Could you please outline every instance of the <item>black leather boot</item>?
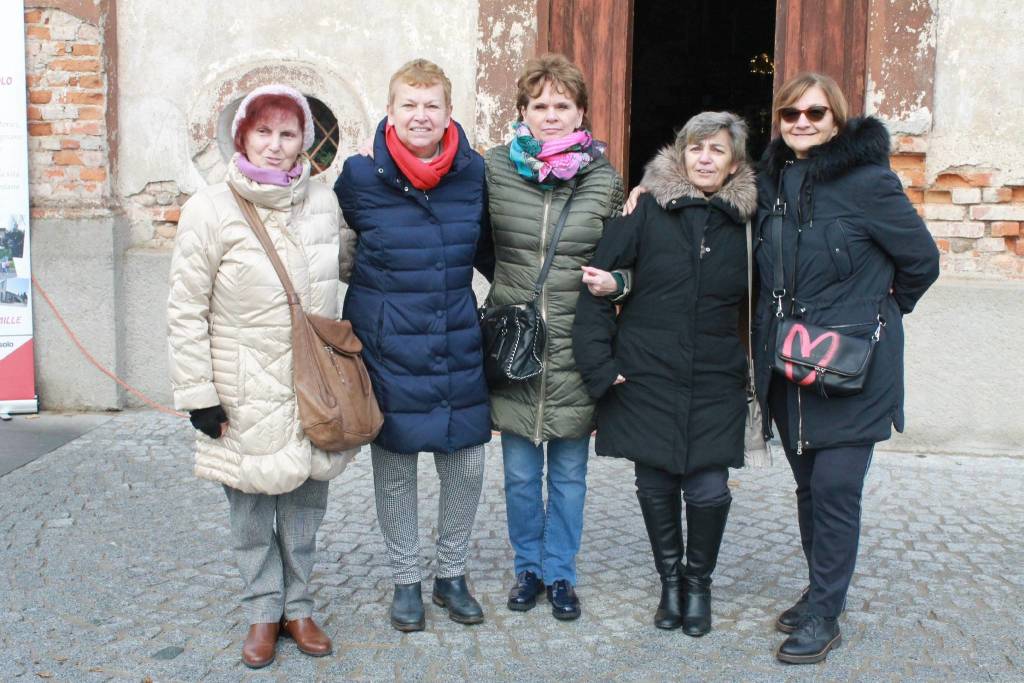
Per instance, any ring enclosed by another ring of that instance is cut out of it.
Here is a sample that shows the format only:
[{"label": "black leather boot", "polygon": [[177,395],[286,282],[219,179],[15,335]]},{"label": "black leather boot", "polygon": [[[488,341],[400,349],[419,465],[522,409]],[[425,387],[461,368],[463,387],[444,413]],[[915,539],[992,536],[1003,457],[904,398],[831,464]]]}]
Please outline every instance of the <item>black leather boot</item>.
[{"label": "black leather boot", "polygon": [[661,629],[674,629],[682,626],[683,583],[681,563],[683,552],[680,493],[676,491],[669,495],[655,495],[645,494],[638,491],[637,496],[643,516],[656,566],[661,582],[661,597],[654,619],[654,625]]},{"label": "black leather boot", "polygon": [[685,634],[694,637],[703,636],[711,630],[711,577],[716,565],[731,502],[711,507],[686,506],[687,530],[686,566],[683,571],[684,591],[682,628]]},{"label": "black leather boot", "polygon": [[793,664],[807,664],[820,662],[825,660],[829,651],[839,646],[841,642],[841,635],[837,618],[824,617],[811,613],[807,613],[794,632],[789,635],[776,652],[776,656],[780,661]]},{"label": "black leather boot", "polygon": [[785,633],[791,633],[795,631],[804,617],[809,611],[809,602],[808,602],[810,587],[805,588],[797,602],[779,615],[776,621],[776,629]]},{"label": "black leather boot", "polygon": [[451,578],[435,578],[432,595],[432,600],[436,605],[446,608],[451,619],[459,623],[468,625],[481,623],[484,619],[483,609],[470,593],[464,576]]},{"label": "black leather boot", "polygon": [[395,584],[393,600],[390,611],[390,622],[395,629],[405,632],[419,631],[425,629],[425,616],[420,581],[412,584]]}]

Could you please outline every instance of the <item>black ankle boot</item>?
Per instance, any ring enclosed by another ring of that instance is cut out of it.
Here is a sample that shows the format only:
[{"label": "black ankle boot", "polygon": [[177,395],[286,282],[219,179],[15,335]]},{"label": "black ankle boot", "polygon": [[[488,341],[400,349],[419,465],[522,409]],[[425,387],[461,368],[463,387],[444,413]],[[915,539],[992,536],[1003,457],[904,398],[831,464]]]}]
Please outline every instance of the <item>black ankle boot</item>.
[{"label": "black ankle boot", "polygon": [[425,616],[420,581],[412,584],[395,584],[394,594],[390,612],[390,623],[397,630],[405,632],[419,631],[425,629]]},{"label": "black ankle boot", "polygon": [[481,606],[470,593],[464,576],[449,578],[435,578],[432,595],[432,600],[436,605],[446,608],[451,619],[456,622],[469,625],[483,622],[484,616]]},{"label": "black ankle boot", "polygon": [[780,646],[776,653],[776,658],[783,662],[794,664],[807,664],[820,662],[825,660],[829,651],[839,646],[841,642],[841,636],[837,618],[822,617],[811,613],[807,613],[796,629]]},{"label": "black ankle boot", "polygon": [[687,530],[686,566],[683,572],[684,590],[682,627],[685,634],[692,637],[701,637],[711,630],[711,577],[715,568],[731,502],[711,507],[686,506]]},{"label": "black ankle boot", "polygon": [[791,633],[795,631],[804,617],[809,611],[809,602],[808,602],[810,587],[805,588],[797,602],[792,606],[781,613],[776,620],[776,629],[785,633]]},{"label": "black ankle boot", "polygon": [[645,494],[638,491],[637,494],[661,583],[661,598],[654,619],[654,625],[661,629],[674,629],[682,626],[682,613],[683,591],[681,561],[683,552],[681,520],[681,506],[680,495],[678,491],[668,495],[655,495]]}]

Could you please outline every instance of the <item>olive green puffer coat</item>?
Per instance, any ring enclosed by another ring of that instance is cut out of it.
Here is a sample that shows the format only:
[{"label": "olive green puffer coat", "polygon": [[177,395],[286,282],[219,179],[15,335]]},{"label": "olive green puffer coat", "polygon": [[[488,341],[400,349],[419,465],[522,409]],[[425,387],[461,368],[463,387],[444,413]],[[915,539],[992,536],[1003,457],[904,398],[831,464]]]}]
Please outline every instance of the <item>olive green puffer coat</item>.
[{"label": "olive green puffer coat", "polygon": [[[595,406],[575,368],[571,332],[582,275],[581,266],[589,264],[603,231],[604,220],[620,214],[624,195],[621,177],[604,157],[600,157],[578,173],[577,190],[541,297],[541,309],[549,329],[542,375],[526,381],[491,391],[491,416],[493,428],[519,435],[538,443],[557,438],[578,438],[590,433],[593,427]],[[490,215],[497,263],[489,301],[495,306],[528,301],[562,208],[571,193],[567,183],[560,183],[551,191],[518,175],[510,159],[507,144],[489,150],[485,156]]]}]

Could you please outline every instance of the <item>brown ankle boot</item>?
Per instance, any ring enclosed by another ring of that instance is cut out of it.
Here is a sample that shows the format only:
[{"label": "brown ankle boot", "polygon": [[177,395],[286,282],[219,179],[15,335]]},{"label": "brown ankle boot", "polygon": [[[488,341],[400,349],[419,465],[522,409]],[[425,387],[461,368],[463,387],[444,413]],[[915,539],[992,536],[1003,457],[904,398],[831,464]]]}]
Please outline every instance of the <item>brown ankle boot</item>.
[{"label": "brown ankle boot", "polygon": [[279,623],[254,623],[250,627],[242,647],[242,662],[248,667],[254,669],[262,668],[272,663],[276,655],[276,644],[279,633]]},{"label": "brown ankle boot", "polygon": [[301,652],[311,656],[319,657],[328,655],[332,653],[332,643],[330,639],[310,616],[300,619],[292,620],[282,619],[281,623],[282,635],[293,639]]}]

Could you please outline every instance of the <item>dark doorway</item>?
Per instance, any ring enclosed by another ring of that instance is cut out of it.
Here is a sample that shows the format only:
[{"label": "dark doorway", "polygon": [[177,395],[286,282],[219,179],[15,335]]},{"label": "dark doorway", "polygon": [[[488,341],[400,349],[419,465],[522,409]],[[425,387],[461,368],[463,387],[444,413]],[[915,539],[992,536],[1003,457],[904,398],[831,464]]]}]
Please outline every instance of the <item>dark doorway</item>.
[{"label": "dark doorway", "polygon": [[775,37],[776,3],[771,0],[634,0],[634,16],[632,70],[632,100],[629,129],[630,141],[629,182],[635,185],[643,175],[643,167],[661,147],[673,141],[675,132],[693,115],[705,110],[729,110],[745,118],[750,128],[748,151],[752,158],[758,158],[770,139],[770,106],[773,90],[773,60]]}]

